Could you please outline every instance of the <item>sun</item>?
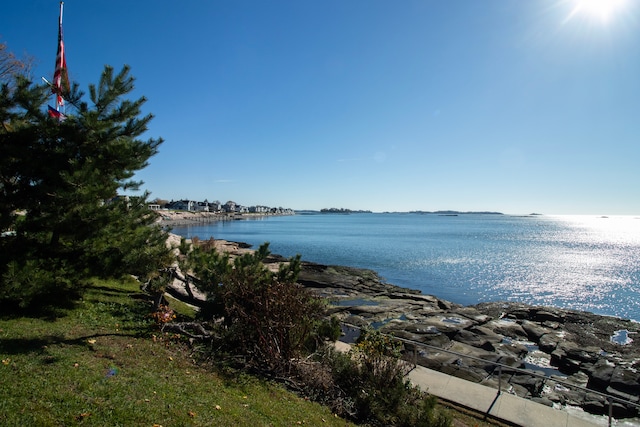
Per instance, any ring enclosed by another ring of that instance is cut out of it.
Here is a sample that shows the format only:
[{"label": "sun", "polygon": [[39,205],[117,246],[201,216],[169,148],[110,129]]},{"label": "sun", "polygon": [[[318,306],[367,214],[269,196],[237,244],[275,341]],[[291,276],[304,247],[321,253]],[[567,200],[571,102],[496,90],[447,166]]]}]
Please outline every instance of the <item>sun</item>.
[{"label": "sun", "polygon": [[570,19],[577,15],[586,15],[587,17],[599,20],[604,23],[608,23],[612,16],[618,12],[624,10],[625,6],[628,2],[628,0],[572,0],[573,8],[568,18]]}]

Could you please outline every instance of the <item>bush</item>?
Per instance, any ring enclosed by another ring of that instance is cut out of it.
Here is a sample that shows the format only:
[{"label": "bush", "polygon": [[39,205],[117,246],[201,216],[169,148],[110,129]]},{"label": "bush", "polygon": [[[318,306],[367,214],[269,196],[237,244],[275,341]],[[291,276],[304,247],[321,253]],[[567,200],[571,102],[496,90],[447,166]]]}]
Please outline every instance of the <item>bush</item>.
[{"label": "bush", "polygon": [[300,256],[292,258],[286,263],[281,264],[277,272],[270,269],[262,262],[270,253],[266,242],[257,251],[239,256],[231,262],[229,254],[220,254],[210,245],[195,246],[188,254],[181,270],[190,269],[197,278],[196,286],[207,293],[209,298],[205,313],[219,320],[220,330],[224,345],[236,354],[243,355],[251,367],[270,372],[283,372],[288,370],[291,360],[301,355],[306,347],[318,336],[317,327],[325,312],[325,303],[296,282],[300,267]]},{"label": "bush", "polygon": [[342,332],[340,321],[334,315],[329,319],[322,319],[319,323],[317,327],[315,336],[316,340],[313,347],[309,347],[309,351],[313,351],[320,346],[321,342],[327,341],[334,342],[338,340]]},{"label": "bush", "polygon": [[319,354],[318,363],[313,370],[303,365],[299,371],[308,382],[308,391],[317,399],[331,405],[333,410],[343,416],[348,416],[357,422],[383,426],[416,426],[445,427],[451,424],[450,417],[436,409],[436,398],[423,392],[419,388],[412,386],[406,376],[412,367],[400,358],[400,345],[376,331],[365,330],[351,352],[344,354],[331,349]]},{"label": "bush", "polygon": [[[309,397],[331,407],[335,413],[369,425],[446,427],[450,425],[450,419],[435,408],[436,399],[412,386],[406,378],[411,366],[400,358],[400,344],[374,330],[364,331],[351,353],[345,354],[337,352],[326,340],[336,341],[340,333],[340,324],[337,318],[326,319],[325,303],[296,282],[300,267],[300,256],[289,259],[288,263],[281,263],[277,272],[269,269],[263,261],[269,256],[268,243],[263,244],[257,251],[239,256],[232,260],[228,253],[221,254],[216,251],[212,241],[200,242],[196,241],[192,248],[181,247],[180,267],[183,272],[191,272],[197,279],[194,284],[209,297],[205,320],[218,325],[216,344],[218,355],[226,353],[244,359],[248,367],[272,374],[288,374],[287,384]],[[303,357],[315,351],[315,358]]]}]

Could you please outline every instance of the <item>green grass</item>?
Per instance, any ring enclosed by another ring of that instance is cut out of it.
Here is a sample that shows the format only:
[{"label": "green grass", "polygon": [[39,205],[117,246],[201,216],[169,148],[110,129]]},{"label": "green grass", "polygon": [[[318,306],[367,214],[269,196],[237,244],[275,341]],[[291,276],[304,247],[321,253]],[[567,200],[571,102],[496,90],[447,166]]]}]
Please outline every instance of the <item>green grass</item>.
[{"label": "green grass", "polygon": [[[160,333],[149,316],[149,307],[135,282],[95,282],[75,308],[64,311],[56,319],[25,317],[0,319],[0,426],[154,426],[277,426],[312,425],[335,426],[353,425],[332,415],[328,409],[300,398],[279,386],[245,375],[231,379],[195,362],[181,341]],[[189,307],[175,305],[181,315],[189,315]]]}]

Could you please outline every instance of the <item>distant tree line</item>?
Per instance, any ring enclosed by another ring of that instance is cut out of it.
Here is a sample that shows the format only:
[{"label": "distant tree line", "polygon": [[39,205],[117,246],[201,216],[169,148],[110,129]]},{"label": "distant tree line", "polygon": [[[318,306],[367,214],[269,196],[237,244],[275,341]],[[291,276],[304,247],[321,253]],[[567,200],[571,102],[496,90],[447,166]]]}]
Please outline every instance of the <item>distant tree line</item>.
[{"label": "distant tree line", "polygon": [[354,210],[343,208],[324,208],[319,211],[322,213],[339,213],[343,214],[348,213],[371,213],[371,211],[367,210]]}]

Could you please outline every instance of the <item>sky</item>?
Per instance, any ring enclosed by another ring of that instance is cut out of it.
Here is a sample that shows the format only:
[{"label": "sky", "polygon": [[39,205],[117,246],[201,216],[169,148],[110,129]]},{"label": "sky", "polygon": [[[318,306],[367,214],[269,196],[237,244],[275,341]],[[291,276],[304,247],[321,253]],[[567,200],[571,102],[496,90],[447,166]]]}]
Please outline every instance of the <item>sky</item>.
[{"label": "sky", "polygon": [[[105,64],[119,70],[128,63],[137,85],[130,98],[147,97],[142,113],[155,115],[144,138],[164,138],[159,152],[137,176],[153,198],[234,201],[239,204],[302,209],[342,208],[380,212],[424,210],[496,211],[512,214],[640,215],[640,0],[209,0],[68,0],[64,2],[63,27],[69,76],[84,89],[98,81]],[[34,57],[33,79],[52,78],[57,45],[59,2],[55,0],[23,0],[4,3],[0,17],[0,38],[14,54]]]}]

